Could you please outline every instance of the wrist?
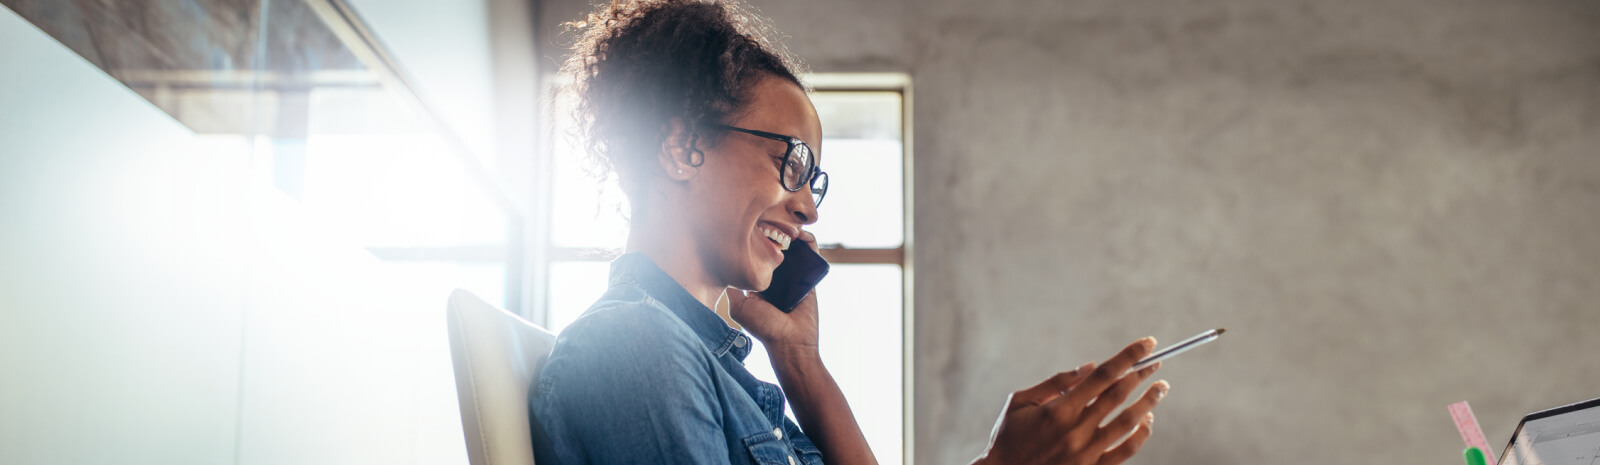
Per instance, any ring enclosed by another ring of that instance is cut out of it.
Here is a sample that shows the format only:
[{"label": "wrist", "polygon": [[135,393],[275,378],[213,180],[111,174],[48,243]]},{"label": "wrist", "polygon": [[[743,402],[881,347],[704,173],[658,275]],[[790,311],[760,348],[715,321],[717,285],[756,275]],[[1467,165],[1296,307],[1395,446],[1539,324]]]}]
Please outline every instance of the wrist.
[{"label": "wrist", "polygon": [[821,365],[820,351],[817,345],[805,344],[774,344],[766,346],[770,359],[775,367],[798,365]]}]

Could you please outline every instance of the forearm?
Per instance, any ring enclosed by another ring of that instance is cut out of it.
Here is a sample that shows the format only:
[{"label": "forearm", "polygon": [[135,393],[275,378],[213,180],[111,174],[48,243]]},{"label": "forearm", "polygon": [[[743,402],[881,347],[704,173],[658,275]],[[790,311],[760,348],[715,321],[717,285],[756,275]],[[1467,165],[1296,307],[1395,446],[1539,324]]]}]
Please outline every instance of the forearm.
[{"label": "forearm", "polygon": [[815,347],[792,350],[777,349],[769,352],[777,376],[800,426],[822,452],[827,462],[831,464],[877,464],[876,460],[839,387],[824,365]]}]

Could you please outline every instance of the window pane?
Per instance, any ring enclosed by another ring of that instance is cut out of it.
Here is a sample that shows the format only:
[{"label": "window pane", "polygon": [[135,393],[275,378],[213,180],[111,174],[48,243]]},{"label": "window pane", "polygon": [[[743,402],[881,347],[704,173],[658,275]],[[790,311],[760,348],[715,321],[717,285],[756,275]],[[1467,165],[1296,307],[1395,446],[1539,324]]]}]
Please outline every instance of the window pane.
[{"label": "window pane", "polygon": [[552,214],[551,239],[553,244],[560,247],[599,248],[613,249],[623,247],[626,237],[626,199],[614,181],[601,179],[594,175],[597,167],[587,159],[587,152],[576,132],[577,128],[570,107],[563,101],[557,101],[551,113],[550,125],[553,156],[551,210]]},{"label": "window pane", "polygon": [[[841,265],[833,265],[829,274],[818,287],[819,309],[821,313],[820,345],[824,362],[844,393],[873,451],[882,464],[900,463],[902,459],[903,408],[903,358],[902,269],[897,265]],[[758,379],[773,383],[777,382],[764,348],[757,342],[745,364]]]},{"label": "window pane", "polygon": [[830,139],[879,139],[902,140],[902,93],[895,91],[857,92],[853,91],[823,91],[812,92],[811,99],[816,107],[823,127],[824,137]]},{"label": "window pane", "polygon": [[449,154],[449,149],[436,137],[424,134],[313,134],[306,141],[302,204],[310,217],[324,226],[323,232],[339,241],[367,247],[399,247],[503,244],[506,238],[505,214],[468,176],[461,164]]},{"label": "window pane", "polygon": [[608,283],[609,261],[571,261],[569,262],[554,262],[550,264],[550,279],[548,289],[548,312],[547,329],[554,333],[558,333],[573,322],[597,300],[605,291]]},{"label": "window pane", "polygon": [[383,261],[383,268],[394,273],[384,278],[390,285],[393,301],[404,302],[415,302],[418,307],[433,308],[442,308],[446,298],[455,289],[466,289],[485,301],[501,307],[505,307],[505,265],[497,263],[472,263]]},{"label": "window pane", "polygon": [[830,139],[824,142],[820,165],[829,175],[829,190],[818,214],[820,219],[809,228],[821,244],[839,244],[853,248],[892,248],[901,246],[904,241],[903,227],[904,217],[903,207],[902,150],[899,140],[877,139]]},{"label": "window pane", "polygon": [[811,95],[823,125],[824,141],[819,151],[822,169],[829,173],[829,192],[819,212],[819,221],[810,228],[822,244],[835,243],[854,248],[894,248],[904,243],[902,111],[902,98],[899,92],[842,92],[817,91]]},{"label": "window pane", "polygon": [[[308,133],[304,139],[278,138],[257,148],[258,157],[271,166],[275,184],[292,198],[297,196],[305,220],[317,225],[316,232],[321,240],[370,249],[451,248],[472,247],[489,250],[507,250],[508,215],[491,197],[488,188],[475,181],[444,137],[426,130],[397,106],[380,98],[385,94],[373,89],[315,89],[310,92],[307,105]],[[465,288],[496,305],[515,309],[520,302],[507,302],[506,272],[510,257],[487,257],[490,261],[413,261],[382,254],[384,268],[395,272],[392,278],[408,284],[400,288],[421,305],[438,305],[456,287]]]},{"label": "window pane", "polygon": [[627,224],[625,220],[626,200],[614,182],[603,182],[590,175],[585,161],[581,157],[582,153],[563,141],[557,146],[566,145],[556,151],[553,185],[554,189],[551,208],[553,219],[551,234],[552,241],[556,246],[567,247],[620,248],[625,244]]}]

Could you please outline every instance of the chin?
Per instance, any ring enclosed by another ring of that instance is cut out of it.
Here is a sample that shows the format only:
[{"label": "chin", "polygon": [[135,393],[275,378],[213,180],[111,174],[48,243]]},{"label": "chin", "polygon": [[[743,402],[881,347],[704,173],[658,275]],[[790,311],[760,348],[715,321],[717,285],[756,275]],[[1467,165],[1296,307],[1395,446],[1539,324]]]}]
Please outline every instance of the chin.
[{"label": "chin", "polygon": [[770,286],[775,266],[770,266],[764,263],[756,262],[749,268],[750,272],[745,278],[748,287],[744,287],[744,289],[757,291],[758,292],[764,291]]},{"label": "chin", "polygon": [[752,289],[754,289],[758,292],[764,292],[770,287],[771,283],[771,277],[770,273],[765,276],[761,277],[757,280],[752,283],[753,284]]}]

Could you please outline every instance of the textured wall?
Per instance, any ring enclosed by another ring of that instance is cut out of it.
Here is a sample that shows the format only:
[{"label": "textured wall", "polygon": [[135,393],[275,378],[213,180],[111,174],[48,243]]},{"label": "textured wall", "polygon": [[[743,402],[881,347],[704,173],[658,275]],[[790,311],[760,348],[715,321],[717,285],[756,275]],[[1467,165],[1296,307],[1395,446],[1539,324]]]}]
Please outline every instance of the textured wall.
[{"label": "textured wall", "polygon": [[[963,463],[979,452],[1004,394],[1058,370],[1107,355],[1129,340],[1152,333],[1169,343],[1215,325],[1231,328],[1226,340],[1173,361],[1162,373],[1175,389],[1158,413],[1156,435],[1134,463],[1238,464],[1459,463],[1461,446],[1444,406],[1470,399],[1498,451],[1521,413],[1600,395],[1600,160],[1600,3],[1592,1],[976,1],[756,1],[815,71],[907,71],[915,81],[916,454],[919,464]],[[582,2],[544,1],[542,24],[573,18]]]}]

